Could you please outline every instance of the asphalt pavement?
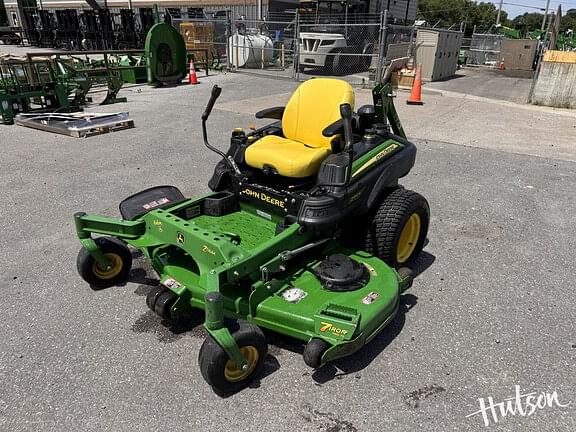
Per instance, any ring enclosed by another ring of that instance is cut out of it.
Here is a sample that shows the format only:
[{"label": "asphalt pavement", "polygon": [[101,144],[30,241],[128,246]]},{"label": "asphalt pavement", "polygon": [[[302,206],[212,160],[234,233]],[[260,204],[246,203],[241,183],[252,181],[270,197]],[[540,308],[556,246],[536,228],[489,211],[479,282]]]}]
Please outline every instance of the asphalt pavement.
[{"label": "asphalt pavement", "polygon": [[[174,184],[188,196],[208,191],[206,185],[218,157],[202,146],[199,119],[214,82],[225,89],[209,120],[210,141],[224,150],[233,127],[245,127],[254,120],[250,114],[270,99],[278,102],[293,90],[296,84],[235,74],[200,77],[201,85],[166,88],[130,87],[121,92],[130,102],[99,108],[99,112],[129,110],[136,128],[79,140],[16,126],[0,126],[0,221],[0,286],[0,431],[314,431],[335,432],[382,431],[572,431],[576,429],[576,360],[575,227],[576,121],[571,113],[506,105],[456,96],[425,95],[425,107],[406,107],[401,93],[396,101],[408,134],[418,146],[417,163],[402,184],[425,195],[430,203],[432,216],[427,246],[419,262],[416,283],[402,298],[401,313],[389,328],[358,353],[314,372],[303,363],[300,344],[273,336],[264,376],[244,391],[227,398],[216,396],[201,377],[196,358],[204,336],[200,317],[187,323],[166,323],[147,310],[144,296],[156,282],[156,276],[139,256],[127,285],[93,292],[76,273],[76,255],[80,246],[75,236],[72,217],[76,210],[118,216],[117,205],[123,198],[153,185]],[[524,393],[556,392],[557,401],[528,415],[495,413],[486,427],[481,413],[472,416],[490,396],[496,404],[515,395],[515,385]],[[482,127],[482,116],[490,116],[490,127]]]},{"label": "asphalt pavement", "polygon": [[456,71],[455,75],[444,80],[425,83],[425,88],[430,89],[445,90],[490,98],[498,100],[508,101],[518,103],[526,103],[528,99],[532,82],[532,77],[533,71],[524,71],[502,70],[481,66],[469,66],[460,68]]}]

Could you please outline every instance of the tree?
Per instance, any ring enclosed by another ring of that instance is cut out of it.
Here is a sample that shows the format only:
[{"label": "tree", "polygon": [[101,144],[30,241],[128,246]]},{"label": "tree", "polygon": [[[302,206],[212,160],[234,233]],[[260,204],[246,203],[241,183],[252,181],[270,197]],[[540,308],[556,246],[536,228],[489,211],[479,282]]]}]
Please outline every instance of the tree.
[{"label": "tree", "polygon": [[562,18],[560,27],[560,31],[563,32],[567,30],[572,29],[575,33],[576,31],[576,9],[571,9],[566,12],[566,13]]},{"label": "tree", "polygon": [[[445,28],[462,23],[470,30],[475,26],[480,29],[487,30],[496,23],[496,19],[498,11],[496,6],[491,3],[476,3],[471,0],[420,0],[418,4],[417,15],[419,19],[423,19],[432,25]],[[508,24],[506,11],[502,11],[500,22],[504,25]]]},{"label": "tree", "polygon": [[[528,32],[541,29],[543,18],[543,14],[539,13],[526,13],[516,17],[512,21],[512,25],[523,32]],[[576,30],[576,9],[570,9],[562,16],[560,30],[562,32],[571,29]],[[549,15],[550,20],[551,15]]]},{"label": "tree", "polygon": [[[498,12],[497,7],[492,3],[486,3],[482,2],[477,4],[471,9],[470,14],[470,24],[480,29],[487,30],[493,25],[495,25]],[[503,26],[509,24],[507,18],[507,14],[505,11],[501,11],[500,22]]]},{"label": "tree", "polygon": [[417,13],[418,18],[425,20],[432,25],[445,28],[464,21],[464,17],[471,4],[470,0],[420,0],[418,4]]},{"label": "tree", "polygon": [[516,17],[512,20],[512,24],[515,28],[520,30],[524,33],[529,32],[540,29],[542,24],[543,18],[543,14],[539,13],[525,13]]},{"label": "tree", "polygon": [[[426,20],[431,25],[436,25],[436,27],[445,28],[452,26],[459,28],[460,23],[465,23],[468,35],[476,25],[477,31],[487,31],[495,24],[498,11],[497,6],[492,3],[476,3],[471,0],[419,0],[417,14],[418,19]],[[525,13],[516,17],[510,21],[505,11],[502,11],[500,21],[501,25],[513,27],[524,34],[541,28],[543,17],[543,13]],[[572,28],[576,33],[576,9],[569,9],[561,19],[561,33]]]}]

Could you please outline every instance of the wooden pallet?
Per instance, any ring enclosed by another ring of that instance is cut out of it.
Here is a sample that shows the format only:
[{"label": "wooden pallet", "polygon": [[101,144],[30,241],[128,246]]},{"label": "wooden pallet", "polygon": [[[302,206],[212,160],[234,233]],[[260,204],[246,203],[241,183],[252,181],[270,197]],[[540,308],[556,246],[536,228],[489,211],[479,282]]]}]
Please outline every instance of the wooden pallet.
[{"label": "wooden pallet", "polygon": [[70,136],[80,138],[103,134],[107,133],[114,132],[126,129],[134,128],[134,122],[131,118],[127,120],[121,121],[113,125],[105,126],[101,126],[88,128],[84,128],[81,130],[77,130],[71,131]]}]

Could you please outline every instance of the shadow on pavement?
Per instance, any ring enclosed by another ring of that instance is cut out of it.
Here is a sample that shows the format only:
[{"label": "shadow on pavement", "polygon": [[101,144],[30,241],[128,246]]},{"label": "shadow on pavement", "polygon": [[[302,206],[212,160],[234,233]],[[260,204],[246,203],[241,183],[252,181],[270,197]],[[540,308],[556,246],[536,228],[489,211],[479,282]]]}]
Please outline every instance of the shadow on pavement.
[{"label": "shadow on pavement", "polygon": [[[406,315],[417,303],[418,297],[409,293],[400,296],[400,302],[398,312],[393,322],[371,341],[357,352],[349,356],[329,363],[314,371],[312,377],[317,383],[322,384],[334,379],[358,372],[369,366],[372,361],[399,335],[405,323]],[[415,279],[433,265],[435,261],[435,256],[427,252],[423,251],[419,257],[413,269],[413,275]],[[429,244],[427,238],[425,245]]]},{"label": "shadow on pavement", "polygon": [[[400,334],[404,326],[407,314],[413,307],[417,305],[418,299],[415,295],[407,293],[400,295],[400,303],[396,317],[380,334],[354,354],[331,362],[314,371],[311,376],[316,383],[323,384],[335,378],[339,379],[344,376],[358,372],[369,366],[374,359]],[[136,333],[151,332],[155,333],[161,342],[172,342],[188,333],[192,337],[204,339],[207,334],[202,325],[204,321],[204,312],[195,310],[190,316],[176,320],[161,320],[151,311],[146,312],[132,328]],[[255,388],[260,387],[261,381],[278,370],[281,366],[276,356],[281,356],[284,349],[302,355],[306,344],[301,341],[264,329],[269,345],[269,352],[266,358],[263,373],[248,387]],[[132,271],[130,280],[141,284],[134,293],[144,297],[150,289],[158,284],[158,279],[148,278],[149,271],[144,268],[137,268]],[[432,266],[435,261],[435,256],[423,250],[413,269],[415,278]],[[228,394],[217,394],[224,398],[232,396]],[[232,323],[226,319],[228,326]],[[302,363],[303,369],[308,368]]]},{"label": "shadow on pavement", "polygon": [[405,316],[417,303],[418,298],[411,294],[405,294],[400,296],[400,303],[397,315],[389,326],[371,341],[357,352],[347,357],[342,358],[329,363],[314,371],[312,377],[318,384],[323,384],[335,378],[339,379],[343,376],[359,372],[371,364],[371,363],[400,333],[405,323]]},{"label": "shadow on pavement", "polygon": [[420,255],[414,266],[413,271],[413,277],[415,278],[425,272],[428,268],[432,266],[436,259],[435,256],[423,250]]}]

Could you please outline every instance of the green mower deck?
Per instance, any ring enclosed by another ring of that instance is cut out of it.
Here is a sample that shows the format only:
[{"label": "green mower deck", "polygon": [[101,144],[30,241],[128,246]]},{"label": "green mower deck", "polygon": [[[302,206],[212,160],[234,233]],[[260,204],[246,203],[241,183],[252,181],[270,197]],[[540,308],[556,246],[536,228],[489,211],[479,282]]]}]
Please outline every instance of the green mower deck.
[{"label": "green mower deck", "polygon": [[[204,215],[185,217],[200,212],[203,198],[181,202],[168,209],[153,210],[134,222],[79,213],[75,216],[78,235],[86,249],[94,254],[98,248],[90,237],[91,233],[112,234],[144,252],[160,276],[161,284],[179,297],[172,307],[169,316],[174,318],[186,316],[192,308],[209,310],[212,306],[206,299],[206,293],[221,293],[221,305],[208,312],[211,320],[217,324],[208,326],[208,331],[219,341],[223,318],[244,318],[257,325],[307,342],[314,337],[324,340],[333,347],[322,356],[322,363],[354,352],[381,330],[389,321],[380,322],[379,315],[383,314],[393,319],[398,306],[398,295],[407,283],[395,271],[373,256],[365,252],[341,248],[329,239],[316,247],[322,251],[315,259],[284,273],[281,280],[270,278],[283,265],[287,266],[290,259],[285,253],[310,243],[310,235],[300,232],[300,225],[294,224],[275,236],[276,224],[256,214],[255,209],[245,205],[238,211],[220,217]],[[348,292],[326,291],[313,273],[324,255],[343,253],[366,267],[370,280],[363,288]],[[296,288],[306,293],[303,298],[290,298],[290,291]],[[109,265],[107,260],[101,259],[103,265]],[[234,355],[233,347],[227,347]]]}]

